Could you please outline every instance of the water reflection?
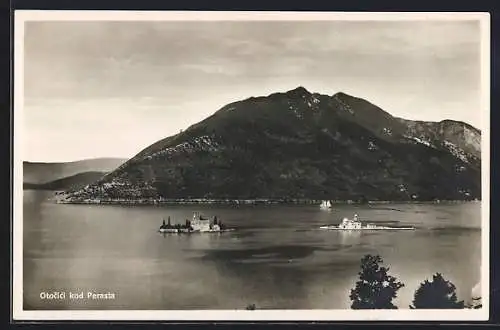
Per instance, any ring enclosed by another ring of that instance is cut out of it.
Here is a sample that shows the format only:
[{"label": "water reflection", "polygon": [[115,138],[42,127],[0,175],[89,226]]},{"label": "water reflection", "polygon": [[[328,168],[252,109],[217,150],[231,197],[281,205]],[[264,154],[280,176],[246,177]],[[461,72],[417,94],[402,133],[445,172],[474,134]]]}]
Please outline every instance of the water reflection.
[{"label": "water reflection", "polygon": [[[463,299],[479,278],[480,238],[479,224],[479,208],[475,205],[392,205],[383,210],[340,205],[330,212],[324,212],[314,207],[210,208],[195,210],[189,207],[92,207],[54,204],[38,193],[25,193],[24,214],[24,300],[26,308],[41,309],[89,308],[94,309],[226,309],[243,308],[251,302],[262,308],[349,308],[348,293],[356,278],[361,257],[367,253],[380,254],[407,286],[401,292],[401,306],[407,307],[417,284],[438,270],[454,281]],[[162,218],[189,219],[192,211],[201,211],[208,215],[216,215],[229,226],[239,228],[235,232],[185,235],[157,233]],[[419,223],[423,230],[396,232],[329,231],[319,229],[320,225],[336,223],[343,217],[358,213],[362,219],[372,222],[396,221],[403,225]],[[39,291],[57,288],[114,291],[118,294],[117,300],[82,303],[40,301]]]},{"label": "water reflection", "polygon": [[337,235],[338,235],[340,239],[339,240],[341,245],[344,246],[348,247],[356,245],[360,243],[362,233],[360,232],[362,231],[352,230],[348,230],[346,231],[337,231]]}]

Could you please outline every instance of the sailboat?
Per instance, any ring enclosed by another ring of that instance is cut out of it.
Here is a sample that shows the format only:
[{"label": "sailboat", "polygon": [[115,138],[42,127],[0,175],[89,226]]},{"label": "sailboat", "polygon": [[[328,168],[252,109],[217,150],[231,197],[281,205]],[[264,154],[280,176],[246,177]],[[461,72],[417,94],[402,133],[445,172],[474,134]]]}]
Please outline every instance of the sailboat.
[{"label": "sailboat", "polygon": [[323,209],[331,209],[332,207],[331,202],[328,200],[323,200],[321,204],[320,203],[320,208]]}]

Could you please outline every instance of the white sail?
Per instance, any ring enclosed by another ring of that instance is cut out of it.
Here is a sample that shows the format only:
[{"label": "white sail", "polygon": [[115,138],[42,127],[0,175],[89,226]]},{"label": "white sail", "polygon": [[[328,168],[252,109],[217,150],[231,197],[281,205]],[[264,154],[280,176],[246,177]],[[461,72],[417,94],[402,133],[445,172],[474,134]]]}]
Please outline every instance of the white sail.
[{"label": "white sail", "polygon": [[330,201],[326,201],[324,199],[320,205],[320,208],[323,209],[327,209],[331,208],[331,204]]}]

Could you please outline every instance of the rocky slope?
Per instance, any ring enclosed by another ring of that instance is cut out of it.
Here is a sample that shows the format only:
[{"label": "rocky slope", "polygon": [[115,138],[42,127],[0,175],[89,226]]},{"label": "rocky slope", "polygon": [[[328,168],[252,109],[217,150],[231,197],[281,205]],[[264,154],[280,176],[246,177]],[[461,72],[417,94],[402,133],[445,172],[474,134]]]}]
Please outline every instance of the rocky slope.
[{"label": "rocky slope", "polygon": [[440,122],[434,122],[414,121],[399,119],[407,127],[405,135],[423,143],[426,143],[434,147],[438,146],[442,146],[458,157],[466,161],[479,162],[481,157],[481,131],[466,123],[449,120],[445,120]]},{"label": "rocky slope", "polygon": [[351,200],[419,200],[480,198],[480,131],[466,124],[449,120],[437,123],[417,122],[396,118],[366,100],[341,93],[332,96],[312,93],[300,87],[285,93],[277,93],[264,97],[253,97],[227,105],[208,118],[178,134],[158,141],[94,184],[68,194],[69,200],[96,199],[179,198],[226,198],[237,199],[268,198],[272,199],[295,198]]}]

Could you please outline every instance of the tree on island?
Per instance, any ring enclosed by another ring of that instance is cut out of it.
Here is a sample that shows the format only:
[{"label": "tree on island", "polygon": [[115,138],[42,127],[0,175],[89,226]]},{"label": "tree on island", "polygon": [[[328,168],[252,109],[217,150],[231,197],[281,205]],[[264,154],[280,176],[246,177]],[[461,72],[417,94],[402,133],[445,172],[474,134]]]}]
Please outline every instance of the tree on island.
[{"label": "tree on island", "polygon": [[399,281],[394,277],[388,274],[389,268],[379,266],[383,261],[379,255],[374,256],[367,254],[361,260],[361,270],[359,273],[359,279],[356,283],[355,288],[351,289],[350,298],[352,301],[351,309],[398,309],[391,301],[397,297],[397,291],[405,285]]},{"label": "tree on island", "polygon": [[464,301],[458,301],[456,293],[456,288],[454,284],[444,278],[440,273],[436,273],[433,277],[432,281],[425,280],[415,292],[414,296],[413,305],[410,306],[411,309],[464,309]]}]

